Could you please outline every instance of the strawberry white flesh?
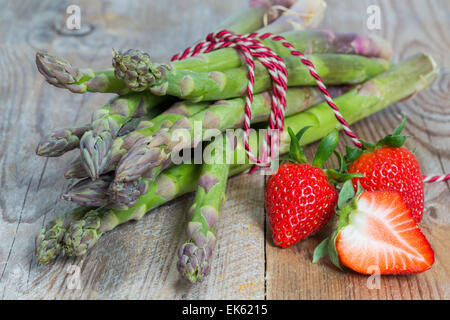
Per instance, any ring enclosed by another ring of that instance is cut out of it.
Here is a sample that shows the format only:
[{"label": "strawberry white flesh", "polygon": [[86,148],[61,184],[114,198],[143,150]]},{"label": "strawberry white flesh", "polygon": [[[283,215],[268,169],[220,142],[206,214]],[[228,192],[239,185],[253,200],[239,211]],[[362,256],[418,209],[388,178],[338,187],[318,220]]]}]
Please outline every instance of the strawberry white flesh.
[{"label": "strawberry white flesh", "polygon": [[418,227],[414,218],[399,193],[390,191],[378,191],[374,192],[364,191],[357,201],[357,208],[349,216],[349,224],[341,229],[336,241],[336,248],[341,263],[353,270],[365,274],[372,274],[376,272],[383,274],[402,274],[419,273],[429,269],[434,262],[434,252],[423,234]]}]

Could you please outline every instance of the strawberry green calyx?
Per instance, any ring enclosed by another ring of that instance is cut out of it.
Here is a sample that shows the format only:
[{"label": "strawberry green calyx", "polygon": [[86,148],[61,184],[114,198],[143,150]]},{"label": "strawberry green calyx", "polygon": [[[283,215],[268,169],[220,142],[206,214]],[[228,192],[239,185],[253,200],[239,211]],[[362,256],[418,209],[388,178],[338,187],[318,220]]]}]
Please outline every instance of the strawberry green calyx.
[{"label": "strawberry green calyx", "polygon": [[372,152],[379,148],[388,146],[398,148],[403,146],[408,136],[400,135],[405,126],[407,121],[405,116],[402,122],[392,133],[381,139],[375,144],[366,142],[361,140],[363,147],[360,149],[349,148],[347,145],[346,150],[347,153],[344,159],[347,165],[351,163],[360,157],[364,153]]},{"label": "strawberry green calyx", "polygon": [[307,163],[307,160],[303,150],[304,150],[303,146],[301,146],[299,142],[301,139],[306,130],[310,128],[310,126],[308,126],[301,129],[296,135],[289,126],[288,131],[291,140],[289,152],[289,156],[288,160],[291,161],[299,163]]},{"label": "strawberry green calyx", "polygon": [[312,165],[320,168],[330,157],[334,152],[337,146],[338,140],[338,131],[335,129],[325,136],[325,138],[320,141],[317,151],[313,160]]},{"label": "strawberry green calyx", "polygon": [[[358,173],[349,174],[344,171],[345,167],[343,164],[344,160],[342,156],[335,150],[338,142],[338,130],[333,130],[321,140],[312,163],[312,166],[320,168],[330,157],[334,152],[340,161],[340,166],[339,170],[329,169],[323,169],[324,172],[329,182],[334,185],[344,182],[352,178],[363,177],[363,175]],[[300,143],[302,137],[311,126],[307,126],[302,129],[295,135],[291,128],[288,128],[288,132],[291,139],[289,156],[285,159],[291,162],[302,164],[307,163],[307,160],[303,152],[303,148]]]}]

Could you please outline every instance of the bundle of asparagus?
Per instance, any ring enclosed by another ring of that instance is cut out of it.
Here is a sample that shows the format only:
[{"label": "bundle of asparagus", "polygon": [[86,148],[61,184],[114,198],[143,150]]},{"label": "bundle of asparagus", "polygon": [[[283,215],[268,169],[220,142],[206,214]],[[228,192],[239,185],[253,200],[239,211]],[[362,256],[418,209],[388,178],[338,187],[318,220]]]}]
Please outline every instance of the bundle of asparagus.
[{"label": "bundle of asparagus", "polygon": [[[66,200],[74,202],[81,206],[50,222],[38,235],[36,252],[39,262],[45,264],[53,260],[61,253],[71,256],[84,255],[99,239],[103,234],[130,220],[139,220],[149,211],[181,195],[195,191],[196,195],[187,216],[187,241],[180,247],[177,267],[183,277],[194,283],[208,275],[216,239],[215,228],[224,199],[227,179],[250,168],[252,164],[244,151],[241,130],[234,135],[226,130],[243,128],[245,114],[246,68],[239,53],[229,47],[171,63],[153,63],[147,53],[137,50],[114,52],[113,69],[98,71],[73,67],[67,61],[38,52],[36,59],[38,69],[49,83],[76,93],[93,92],[112,92],[118,95],[93,113],[91,123],[55,131],[44,137],[38,145],[36,153],[41,156],[56,157],[76,148],[80,148],[80,155],[75,158],[65,173],[66,178],[78,180],[61,196]],[[294,4],[287,0],[251,1],[249,9],[230,18],[216,30],[227,29],[239,34],[257,31],[280,33],[298,50],[306,53],[332,94],[345,119],[351,124],[398,101],[406,98],[428,86],[436,78],[436,65],[430,56],[421,53],[395,65],[389,62],[391,52],[389,44],[385,40],[365,35],[302,30],[319,23],[323,13],[324,1],[299,0]],[[302,140],[303,145],[321,138],[334,128],[340,128],[333,112],[325,102],[319,89],[312,87],[314,80],[299,60],[291,56],[287,48],[274,41],[266,40],[261,42],[284,59],[288,72],[285,127],[297,131],[306,126],[312,126]],[[268,122],[271,109],[271,97],[268,91],[272,85],[267,70],[257,61],[254,90],[256,94],[251,105],[252,124]],[[186,163],[174,165],[173,160],[180,152],[186,153],[207,144],[204,151],[212,156],[202,164]],[[286,130],[281,135],[280,153],[288,152],[290,139]],[[274,9],[281,5],[291,10],[290,24]],[[250,137],[251,150],[257,150],[262,137],[255,131]],[[174,138],[179,129],[184,129],[183,140]],[[200,124],[200,139],[195,136],[196,124]],[[268,16],[271,23],[264,27],[263,22]]]}]

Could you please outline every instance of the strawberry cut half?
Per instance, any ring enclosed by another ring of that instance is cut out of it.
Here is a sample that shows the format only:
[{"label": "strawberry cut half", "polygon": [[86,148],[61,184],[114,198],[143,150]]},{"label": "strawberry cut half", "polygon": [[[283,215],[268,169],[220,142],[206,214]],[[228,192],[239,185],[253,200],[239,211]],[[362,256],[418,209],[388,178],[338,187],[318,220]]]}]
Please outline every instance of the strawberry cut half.
[{"label": "strawberry cut half", "polygon": [[344,201],[340,195],[338,206],[339,210],[337,213],[339,217],[336,230],[331,236],[323,241],[316,249],[314,253],[314,262],[328,254],[332,262],[340,268],[344,266],[359,273],[366,274],[411,274],[420,273],[430,269],[434,262],[434,252],[426,238],[419,228],[410,210],[399,192],[387,190],[383,191],[366,191],[359,189],[357,195],[353,197],[353,188],[349,182],[340,193],[351,193]]},{"label": "strawberry cut half", "polygon": [[428,270],[434,262],[434,253],[426,238],[418,227],[414,218],[399,193],[390,191],[378,191],[362,193],[357,202],[357,209],[349,215],[349,224],[340,231],[335,241],[336,249],[342,264],[357,272],[365,274],[372,274],[377,268],[381,274],[403,274],[418,273]]}]

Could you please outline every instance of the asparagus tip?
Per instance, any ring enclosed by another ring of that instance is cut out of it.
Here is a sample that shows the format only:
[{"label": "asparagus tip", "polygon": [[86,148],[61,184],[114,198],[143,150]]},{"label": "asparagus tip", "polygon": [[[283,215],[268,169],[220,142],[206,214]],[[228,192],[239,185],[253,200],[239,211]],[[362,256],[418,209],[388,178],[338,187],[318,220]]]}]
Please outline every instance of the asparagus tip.
[{"label": "asparagus tip", "polygon": [[103,175],[98,179],[94,181],[88,178],[81,180],[69,188],[66,192],[61,195],[61,199],[68,201],[74,202],[82,206],[91,207],[102,207],[108,205],[109,201],[108,190],[110,184],[113,178],[112,175]]},{"label": "asparagus tip", "polygon": [[36,53],[36,65],[38,70],[44,77],[48,83],[60,88],[65,88],[74,93],[84,93],[88,90],[86,85],[78,82],[84,77],[92,78],[94,75],[93,71],[89,69],[81,69],[72,67],[70,63],[64,60],[48,54],[40,52]]},{"label": "asparagus tip", "polygon": [[[154,137],[145,137],[140,139],[136,143],[120,161],[116,169],[115,181],[120,182],[128,182],[136,180],[145,174],[150,169],[161,164],[161,160],[164,156],[162,153],[162,149],[158,147],[148,147],[149,143],[152,142]],[[160,141],[154,144],[164,144]]]},{"label": "asparagus tip", "polygon": [[187,242],[180,247],[178,254],[179,259],[177,264],[177,268],[180,274],[183,278],[187,280],[191,283],[195,283],[203,281],[204,278],[209,275],[210,271],[210,266],[209,262],[211,255],[212,251],[209,247],[201,248],[191,242]]},{"label": "asparagus tip", "polygon": [[48,224],[45,228],[41,229],[36,239],[36,255],[37,259],[40,264],[47,264],[56,259],[62,249],[62,239],[66,230],[63,224],[63,217],[59,217]]},{"label": "asparagus tip", "polygon": [[110,201],[115,205],[119,207],[130,207],[135,205],[139,199],[140,196],[148,192],[148,184],[140,178],[138,180],[130,182],[114,182],[110,185],[109,190]]},{"label": "asparagus tip", "polygon": [[93,133],[93,131],[87,131],[82,137],[80,141],[80,145],[81,159],[83,166],[92,180],[97,180],[99,177],[109,165],[111,154],[111,149],[113,141],[112,137],[109,131],[105,131],[98,135]]},{"label": "asparagus tip", "polygon": [[134,91],[142,91],[150,87],[160,75],[151,60],[149,54],[140,50],[130,49],[124,52],[117,51],[113,49],[113,55],[112,64],[115,70],[115,74],[116,78],[122,79],[129,88]]},{"label": "asparagus tip", "polygon": [[53,132],[41,139],[36,149],[36,154],[40,156],[49,157],[56,157],[60,156],[66,152],[78,147],[79,139],[66,129],[56,130],[58,131]]},{"label": "asparagus tip", "polygon": [[91,210],[81,219],[73,222],[68,229],[64,235],[63,248],[64,254],[71,256],[80,256],[85,254],[87,250],[93,246],[99,239],[103,233],[99,229],[101,224],[101,220],[99,216],[97,211]]}]

